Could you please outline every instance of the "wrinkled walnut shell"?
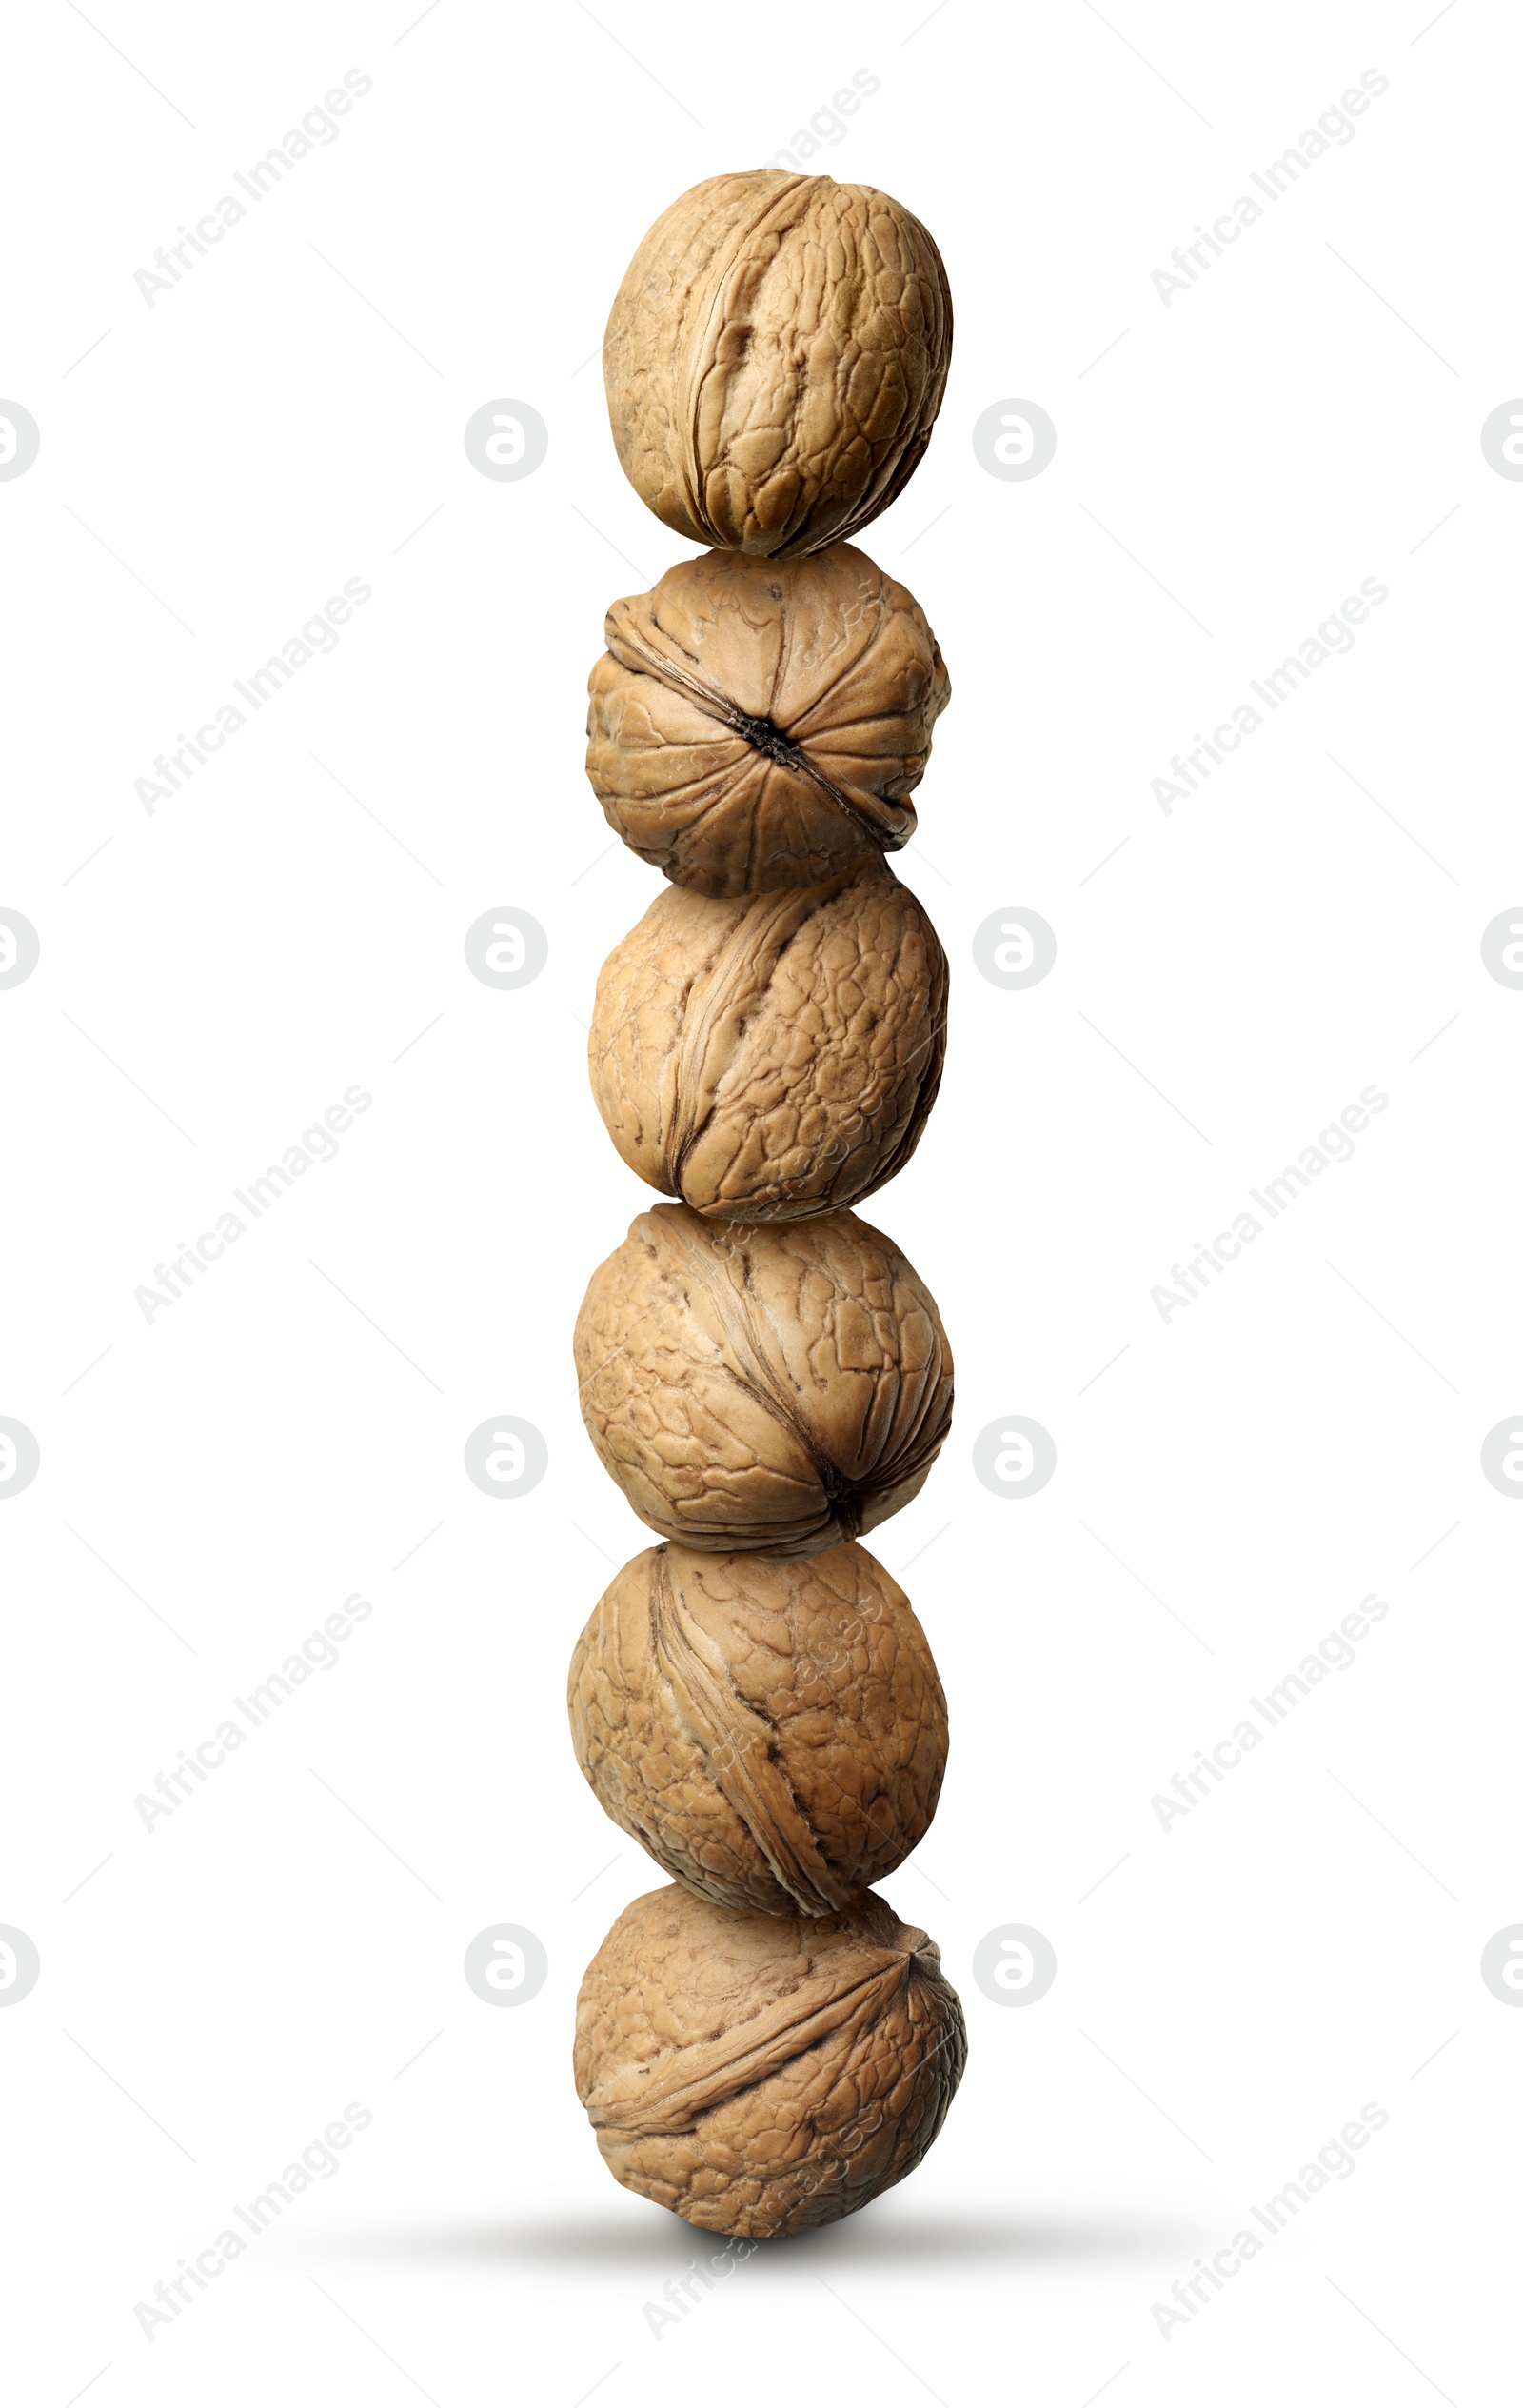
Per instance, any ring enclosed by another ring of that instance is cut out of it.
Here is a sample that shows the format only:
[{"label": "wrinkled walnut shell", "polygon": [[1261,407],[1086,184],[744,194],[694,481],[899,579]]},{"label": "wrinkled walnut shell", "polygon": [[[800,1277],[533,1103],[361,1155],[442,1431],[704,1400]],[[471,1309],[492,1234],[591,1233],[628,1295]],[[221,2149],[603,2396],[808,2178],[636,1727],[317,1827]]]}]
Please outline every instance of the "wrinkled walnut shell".
[{"label": "wrinkled walnut shell", "polygon": [[924,1931],[901,1925],[886,1901],[865,1891],[839,1913],[813,1920],[782,1920],[717,1906],[678,1886],[639,1897],[617,1920],[586,1972],[579,1993],[574,2060],[576,2084],[608,2169],[622,2184],[709,2232],[762,2238],[806,2230],[850,2214],[911,2172],[934,2142],[962,2073],[967,2044],[960,2004]]},{"label": "wrinkled walnut shell", "polygon": [[751,1225],[707,1221],[682,1204],[662,1204],[635,1219],[624,1244],[593,1273],[573,1337],[583,1417],[601,1459],[637,1514],[661,1536],[704,1551],[757,1550],[783,1558],[814,1554],[876,1526],[918,1494],[951,1424],[951,1355],[934,1301],[905,1258],[872,1226],[844,1211],[805,1222]]},{"label": "wrinkled walnut shell", "polygon": [[777,1563],[754,1554],[713,1556],[665,1546],[644,1551],[623,1569],[596,1607],[572,1655],[567,1703],[577,1761],[604,1811],[675,1878],[718,1904],[771,1915],[828,1915],[899,1866],[930,1827],[947,1755],[946,1704],[928,1644],[906,1595],[865,1549],[848,1542],[801,1562]]},{"label": "wrinkled walnut shell", "polygon": [[878,189],[774,169],[710,176],[676,200],[650,228],[624,274],[608,321],[603,356],[611,427],[621,465],[643,501],[674,531],[707,546],[784,557],[812,551],[859,530],[896,498],[921,457],[942,397],[951,351],[952,308],[945,272],[931,235],[904,208]]},{"label": "wrinkled walnut shell", "polygon": [[657,1191],[678,1196],[704,1217],[740,1221],[796,1220],[856,1204],[896,1174],[913,1154],[939,1089],[944,1052],[948,973],[941,946],[919,900],[876,861],[821,886],[724,901],[668,887],[603,965],[587,1047],[593,1097],[621,1158]]},{"label": "wrinkled walnut shell", "polygon": [[604,620],[607,649],[589,676],[587,774],[610,825],[632,849],[676,883],[722,896],[818,882],[861,855],[901,848],[917,826],[909,797],[923,777],[935,722],[950,698],[950,682],[933,633],[913,595],[848,544],[787,564],[714,551],[670,568],[651,592],[616,601]]}]

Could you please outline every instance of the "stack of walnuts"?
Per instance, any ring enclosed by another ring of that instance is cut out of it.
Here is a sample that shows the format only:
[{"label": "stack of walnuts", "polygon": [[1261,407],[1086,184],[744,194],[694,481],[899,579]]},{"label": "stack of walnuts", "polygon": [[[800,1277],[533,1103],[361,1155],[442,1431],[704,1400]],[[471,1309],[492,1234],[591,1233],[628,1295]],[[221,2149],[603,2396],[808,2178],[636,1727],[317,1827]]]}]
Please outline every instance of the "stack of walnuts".
[{"label": "stack of walnuts", "polygon": [[909,1159],[937,1095],[944,1045],[948,966],[931,922],[885,860],[913,834],[917,787],[951,686],[917,601],[848,541],[897,496],[924,451],[948,373],[952,312],[943,267],[926,229],[884,193],[819,177],[762,170],[709,178],[680,198],[646,233],[615,299],[603,355],[615,444],[633,487],[667,527],[712,547],[611,608],[590,686],[588,775],[612,827],[671,883],[603,966],[588,1047],[594,1096],[618,1153],[663,1197],[592,1277],[574,1332],[581,1406],[600,1460],[660,1542],[626,1564],[596,1607],[572,1658],[568,1704],[577,1760],[603,1807],[674,1880],[623,1913],[585,1975],[578,2003],[574,2074],[603,2156],[618,2180],[708,2231],[762,2238],[844,2217],[915,2168],[940,2129],[965,2060],[964,2022],[934,1944],[872,1891],[920,1841],[934,1815],[948,1750],[945,1698],[910,1601],[858,1540],[919,1493],[950,1425],[953,1363],[933,1296],[907,1259],[854,1210]]}]

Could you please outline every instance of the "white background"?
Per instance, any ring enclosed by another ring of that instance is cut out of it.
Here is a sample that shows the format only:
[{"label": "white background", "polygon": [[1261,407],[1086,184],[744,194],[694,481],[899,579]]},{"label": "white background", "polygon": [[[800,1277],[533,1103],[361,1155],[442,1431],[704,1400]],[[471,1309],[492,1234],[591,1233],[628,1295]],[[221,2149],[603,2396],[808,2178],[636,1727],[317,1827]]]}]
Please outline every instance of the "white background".
[{"label": "white background", "polygon": [[[0,1509],[4,1569],[3,1920],[36,1941],[42,1979],[3,2015],[8,2395],[22,2402],[658,2400],[856,2395],[901,2402],[1497,2401],[1514,2358],[1519,2017],[1481,1984],[1482,1944],[1519,1917],[1515,1504],[1481,1478],[1481,1440],[1520,1403],[1516,993],[1485,974],[1480,930],[1523,895],[1515,744],[1519,490],[1482,459],[1481,421],[1522,388],[1515,249],[1520,22],[1499,0],[1239,10],[1126,1],[757,12],[655,5],[205,8],[41,0],[8,33],[4,390],[42,428],[36,465],[1,488],[7,837],[0,900],[41,932],[36,973],[2,994],[9,1205],[0,1409],[36,1432],[42,1470]],[[618,276],[650,219],[698,177],[767,159],[860,68],[881,85],[813,166],[892,190],[937,236],[957,304],[953,374],[927,461],[863,545],[924,604],[955,684],[901,872],[933,911],[955,969],[947,1083],[916,1161],[868,1209],[932,1284],[959,1358],[958,1426],[921,1498],[877,1537],[930,1633],[953,1709],[953,1759],[936,1828],[888,1895],[936,1937],[969,2013],[971,2063],[941,2139],[913,2179],[848,2224],[764,2249],[656,2338],[643,2309],[707,2241],[608,2179],[568,2074],[576,1983],[618,1909],[660,1877],[596,1810],[565,1738],[564,1666],[608,1571],[646,1542],[581,1431],[568,1341],[584,1280],[649,1198],[613,1154],[585,1090],[583,1034],[598,964],[656,890],[607,832],[581,770],[584,685],[606,608],[682,553],[621,478],[594,358]],[[1358,638],[1167,817],[1150,783],[1369,577],[1391,588]],[[323,657],[149,817],[133,784],[352,576],[374,592]],[[324,1672],[150,1833],[131,1802],[355,1590],[375,1608]],[[353,2100],[373,2121],[272,2232],[149,2340],[133,2311]],[[1206,1293],[1165,1323],[1149,1292],[1371,1084],[1389,1108]],[[353,1084],[374,1098],[339,1147],[151,1324],[132,1294]],[[374,83],[324,145],[150,308],[132,279],[354,67]],[[1166,1832],[1149,1802],[1373,1590],[1391,1611],[1255,1754]],[[1151,2312],[1368,2101],[1390,2121],[1284,2234],[1166,2338]],[[1150,278],[1371,68],[1390,90],[1167,309]],[[488,483],[462,448],[469,413],[504,395],[542,413],[549,456],[524,482]],[[1051,413],[1058,456],[1032,483],[998,482],[974,458],[974,420],[1012,395]],[[1020,2013],[973,1986],[973,1946],[1013,1920],[1051,1938],[1058,1980]],[[550,1979],[511,2013],[466,1988],[465,1944],[500,1920],[542,1937]],[[545,1433],[549,1474],[518,1502],[466,1483],[465,1436],[504,1412]],[[971,932],[1003,905],[1052,922],[1058,966],[1020,994],[978,975]],[[514,994],[472,980],[463,931],[497,905],[543,922],[549,967]],[[1012,1412],[1054,1433],[1057,1477],[1024,1502],[978,1484],[971,1442]]]}]

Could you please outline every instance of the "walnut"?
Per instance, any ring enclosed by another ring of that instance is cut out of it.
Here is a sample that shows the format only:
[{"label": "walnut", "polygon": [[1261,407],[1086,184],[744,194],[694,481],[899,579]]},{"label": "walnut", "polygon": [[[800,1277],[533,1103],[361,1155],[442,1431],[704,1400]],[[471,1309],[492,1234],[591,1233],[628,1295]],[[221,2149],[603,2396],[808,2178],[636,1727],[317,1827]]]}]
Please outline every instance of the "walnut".
[{"label": "walnut", "polygon": [[934,1300],[904,1257],[873,1227],[845,1211],[806,1222],[747,1225],[707,1221],[682,1204],[662,1204],[636,1218],[623,1245],[594,1272],[577,1320],[574,1346],[583,1419],[602,1461],[637,1514],[661,1536],[705,1551],[754,1550],[783,1558],[814,1554],[874,1527],[918,1494],[950,1426],[952,1360]]},{"label": "walnut", "polygon": [[858,1203],[901,1168],[916,1148],[940,1083],[947,1002],[947,962],[918,899],[876,861],[820,886],[726,901],[668,887],[607,959],[600,975],[587,1051],[594,1098],[622,1159],[652,1186],[713,1219],[796,1220]]},{"label": "walnut", "polygon": [[753,1554],[715,1556],[664,1546],[644,1551],[623,1569],[596,1607],[573,1654],[567,1703],[577,1760],[604,1811],[670,1874],[717,1903],[771,1915],[825,1916],[898,1867],[930,1827],[948,1752],[945,1701],[927,1642],[904,1592],[864,1548],[847,1542],[801,1562],[778,1563]]},{"label": "walnut", "polygon": [[649,593],[616,601],[604,621],[606,650],[589,676],[587,774],[610,825],[639,855],[677,883],[724,896],[818,881],[862,855],[901,848],[917,825],[910,797],[926,768],[934,723],[950,699],[950,683],[934,636],[915,598],[858,549],[841,544],[807,559],[781,563],[714,551],[671,567]]},{"label": "walnut", "polygon": [[682,195],[652,225],[628,267],[610,313],[603,353],[613,441],[626,475],[656,516],[682,536],[724,548],[785,557],[816,550],[862,527],[896,498],[921,458],[942,397],[951,349],[952,309],[944,269],[929,233],[902,206],[872,188],[767,169],[709,177]]},{"label": "walnut", "polygon": [[721,1907],[677,1885],[638,1898],[616,1921],[583,1978],[578,2003],[573,2073],[604,2160],[619,2182],[707,2231],[760,2238],[802,2231],[847,2216],[911,2172],[934,2142],[960,2078],[967,2049],[961,2006],[924,1931],[902,1925],[885,1901],[865,1890],[840,1912],[812,1920],[786,1920]]}]

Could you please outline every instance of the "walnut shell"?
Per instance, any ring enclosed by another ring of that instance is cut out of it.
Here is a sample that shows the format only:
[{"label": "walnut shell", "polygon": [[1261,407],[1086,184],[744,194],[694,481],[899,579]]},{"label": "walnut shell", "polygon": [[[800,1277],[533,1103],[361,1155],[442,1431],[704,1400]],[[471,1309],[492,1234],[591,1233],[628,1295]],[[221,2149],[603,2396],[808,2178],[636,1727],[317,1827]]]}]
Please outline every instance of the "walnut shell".
[{"label": "walnut shell", "polygon": [[917,826],[909,797],[923,777],[935,722],[950,698],[950,682],[935,638],[914,596],[851,545],[838,545],[806,560],[778,563],[714,551],[671,567],[649,593],[617,600],[604,620],[606,650],[589,676],[587,774],[610,825],[629,846],[677,884],[725,896],[819,881],[861,855],[902,847]]},{"label": "walnut shell", "polygon": [[964,2067],[967,2041],[959,2000],[940,1971],[939,1951],[920,1929],[903,1926],[885,1901],[866,1890],[839,1913],[812,1920],[784,1920],[721,1907],[676,1885],[636,1899],[618,1919],[585,1974],[578,1996],[574,2080],[608,2168],[622,2184],[709,2232],[762,2238],[807,2230],[849,2215],[915,2169],[939,2133]]},{"label": "walnut shell", "polygon": [[644,1551],[623,1569],[594,1610],[573,1655],[567,1691],[573,1744],[582,1770],[605,1812],[671,1875],[717,1903],[771,1915],[828,1915],[899,1866],[930,1827],[947,1758],[947,1707],[929,1646],[906,1595],[865,1549],[848,1542],[800,1562],[777,1563],[753,1554],[715,1556],[664,1546]]},{"label": "walnut shell", "polygon": [[934,1300],[903,1256],[879,1232],[848,1212],[794,1224],[738,1224],[707,1221],[682,1204],[662,1204],[636,1218],[623,1245],[594,1272],[577,1320],[574,1343],[583,1416],[599,1455],[638,1516],[661,1536],[704,1551],[755,1550],[784,1558],[814,1554],[874,1527],[918,1494],[950,1426],[952,1360]]},{"label": "walnut shell", "polygon": [[922,456],[942,397],[951,351],[952,308],[945,272],[931,235],[903,207],[875,189],[769,169],[710,176],[675,201],[647,231],[623,277],[607,324],[603,359],[611,427],[621,465],[643,501],[674,531],[702,544],[783,558],[812,551],[859,530],[895,499]]},{"label": "walnut shell", "polygon": [[600,975],[587,1051],[594,1099],[621,1158],[649,1184],[709,1218],[742,1221],[795,1220],[855,1204],[896,1174],[914,1153],[939,1088],[944,1053],[948,970],[940,942],[919,900],[876,861],[817,886],[725,901],[668,887],[609,956]]}]

